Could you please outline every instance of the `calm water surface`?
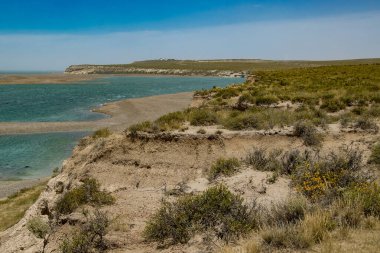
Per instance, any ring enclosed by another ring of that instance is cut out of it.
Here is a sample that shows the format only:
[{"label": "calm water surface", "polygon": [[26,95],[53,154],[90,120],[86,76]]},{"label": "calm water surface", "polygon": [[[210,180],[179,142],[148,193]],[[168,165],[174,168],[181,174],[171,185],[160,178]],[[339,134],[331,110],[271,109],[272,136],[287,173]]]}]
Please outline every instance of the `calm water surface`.
[{"label": "calm water surface", "polygon": [[[58,121],[75,121],[96,120],[106,116],[102,114],[91,112],[92,109],[104,103],[129,98],[133,98],[198,90],[210,88],[214,86],[224,87],[230,84],[243,82],[241,78],[173,77],[109,77],[100,79],[71,84],[38,85],[0,85],[0,122],[15,122],[19,121],[26,122],[37,121],[41,122]],[[0,136],[0,180],[11,179],[17,179],[36,178],[49,175],[54,167],[60,166],[61,162],[71,154],[73,148],[80,138],[84,137],[87,133],[79,132],[72,133],[56,133]]]}]

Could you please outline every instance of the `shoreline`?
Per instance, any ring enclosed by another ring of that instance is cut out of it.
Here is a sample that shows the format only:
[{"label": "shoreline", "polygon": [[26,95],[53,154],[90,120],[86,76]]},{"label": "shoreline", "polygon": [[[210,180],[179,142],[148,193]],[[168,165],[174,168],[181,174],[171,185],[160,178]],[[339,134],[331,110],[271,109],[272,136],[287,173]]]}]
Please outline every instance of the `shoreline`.
[{"label": "shoreline", "polygon": [[0,200],[6,199],[8,197],[20,191],[21,190],[31,188],[39,184],[46,183],[48,182],[51,177],[41,177],[43,178],[30,179],[10,180],[0,180]]},{"label": "shoreline", "polygon": [[[129,126],[136,123],[148,120],[153,120],[167,113],[187,108],[191,103],[193,96],[193,92],[183,92],[181,93],[160,95],[138,98],[126,99],[108,103],[94,109],[94,111],[108,115],[111,117],[94,121],[76,122],[6,122],[0,123],[0,135],[32,134],[58,132],[93,131],[97,129],[106,127],[114,131],[121,131],[125,129]],[[0,199],[5,198],[23,189],[32,187],[50,178],[50,176],[35,179],[15,180],[0,180]]]},{"label": "shoreline", "polygon": [[142,74],[137,73],[115,74],[71,74],[63,73],[41,74],[0,74],[0,85],[26,85],[39,84],[48,85],[67,84],[79,82],[83,82],[98,79],[116,76],[137,77],[184,77],[182,78],[191,77],[213,77],[218,78],[222,77],[227,78],[235,78],[233,77],[224,76],[200,75],[181,75],[167,74],[169,75],[161,74],[148,74],[150,73]]},{"label": "shoreline", "polygon": [[107,127],[115,131],[122,130],[133,124],[143,121],[149,120],[153,120],[162,115],[171,112],[186,109],[191,102],[193,97],[193,92],[181,92],[181,93],[157,95],[139,98],[133,98],[121,100],[104,104],[97,108],[93,109],[94,112],[102,113],[111,116],[109,117],[92,121],[77,121],[55,122],[0,122],[0,135],[28,134],[41,133],[62,132],[93,131],[97,129]]}]

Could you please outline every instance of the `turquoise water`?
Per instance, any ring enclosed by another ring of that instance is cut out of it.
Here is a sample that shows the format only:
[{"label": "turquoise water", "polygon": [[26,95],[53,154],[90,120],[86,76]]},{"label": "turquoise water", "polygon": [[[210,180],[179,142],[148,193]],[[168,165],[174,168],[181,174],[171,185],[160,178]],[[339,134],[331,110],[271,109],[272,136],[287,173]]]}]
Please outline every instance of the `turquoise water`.
[{"label": "turquoise water", "polygon": [[91,112],[91,109],[103,103],[117,100],[163,94],[175,93],[210,88],[214,86],[219,86],[223,87],[231,83],[242,82],[240,78],[173,77],[172,77],[110,77],[73,84],[45,85],[4,85],[0,86],[0,121],[21,121],[25,122],[32,121],[78,121],[93,120],[106,117],[102,114]]},{"label": "turquoise water", "polygon": [[0,180],[9,179],[19,179],[38,178],[50,175],[53,168],[60,166],[63,160],[70,156],[71,153],[78,140],[86,135],[86,133],[80,132],[74,133],[51,133],[41,134],[19,135],[14,135],[0,136]]},{"label": "turquoise water", "polygon": [[[105,115],[91,112],[93,108],[107,102],[124,99],[197,90],[210,88],[214,86],[224,87],[229,84],[243,82],[240,78],[173,77],[172,77],[110,77],[73,84],[39,85],[0,85],[0,121],[16,122],[43,121],[74,121],[93,120],[105,117]],[[70,155],[74,146],[87,133],[79,132],[72,133],[54,133],[0,136],[0,180],[36,178],[50,175],[53,168],[61,165],[62,161]]]}]

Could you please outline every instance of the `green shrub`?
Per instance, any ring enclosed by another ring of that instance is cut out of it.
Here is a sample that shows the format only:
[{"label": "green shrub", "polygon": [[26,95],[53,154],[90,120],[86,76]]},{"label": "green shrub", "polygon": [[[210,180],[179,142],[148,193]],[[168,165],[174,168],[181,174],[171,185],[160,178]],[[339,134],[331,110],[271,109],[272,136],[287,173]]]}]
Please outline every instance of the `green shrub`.
[{"label": "green shrub", "polygon": [[145,238],[150,241],[157,241],[161,243],[167,242],[175,244],[178,243],[186,243],[195,232],[199,232],[212,231],[215,236],[227,242],[235,239],[248,232],[256,225],[251,215],[249,208],[243,204],[242,198],[233,194],[223,185],[218,185],[207,190],[199,195],[182,197],[173,203],[164,202],[159,210],[152,216],[147,225],[144,232]]},{"label": "green shrub", "polygon": [[209,174],[209,178],[212,180],[222,175],[226,176],[230,176],[237,172],[240,166],[240,162],[237,158],[233,158],[225,159],[221,158],[217,160],[215,164],[213,164],[210,170]]},{"label": "green shrub", "polygon": [[324,109],[329,112],[337,112],[337,111],[345,109],[346,105],[346,104],[341,101],[337,99],[327,99],[329,100],[324,100],[321,106],[322,109]]},{"label": "green shrub", "polygon": [[94,179],[90,179],[88,178],[84,180],[82,185],[67,192],[57,201],[55,209],[59,214],[68,214],[74,211],[75,209],[84,204],[99,205],[108,205],[114,203],[114,199],[108,192],[100,190],[100,184]]},{"label": "green shrub", "polygon": [[242,113],[237,115],[231,114],[222,122],[223,126],[227,128],[227,129],[236,130],[257,129],[261,127],[259,120],[257,116],[251,113]]},{"label": "green shrub", "polygon": [[256,103],[256,100],[251,94],[247,93],[243,93],[239,98],[236,104],[236,108],[239,110],[246,110],[251,105]]},{"label": "green shrub", "polygon": [[195,109],[190,112],[190,124],[196,126],[206,126],[213,125],[217,123],[218,123],[218,119],[216,113],[213,111],[205,109]]},{"label": "green shrub", "polygon": [[140,123],[131,125],[128,129],[132,135],[137,133],[138,132],[146,132],[150,131],[153,127],[153,126],[152,122],[148,121],[145,121]]},{"label": "green shrub", "polygon": [[262,96],[258,96],[254,98],[256,99],[256,104],[259,105],[269,105],[274,104],[279,102],[279,98],[277,96],[271,95],[266,95]]},{"label": "green shrub", "polygon": [[229,87],[224,88],[220,90],[216,93],[215,97],[220,97],[224,99],[228,99],[232,97],[238,96],[239,94],[239,90],[237,88],[229,86]]},{"label": "green shrub", "polygon": [[93,139],[103,138],[107,138],[108,137],[112,134],[110,130],[107,128],[103,128],[101,129],[100,129],[94,132],[92,136]]},{"label": "green shrub", "polygon": [[175,129],[179,129],[185,121],[185,116],[183,112],[173,112],[162,116],[155,121],[155,122],[161,130],[168,130]]},{"label": "green shrub", "polygon": [[77,232],[73,233],[71,237],[65,239],[62,243],[60,247],[62,253],[83,253],[102,252],[107,249],[107,245],[104,237],[110,224],[110,220],[104,212],[96,211],[94,215],[89,217],[90,216],[86,215],[86,221],[80,228]]},{"label": "green shrub", "polygon": [[378,143],[374,145],[372,149],[371,154],[369,158],[369,163],[378,164],[379,166],[380,162],[380,143]]},{"label": "green shrub", "polygon": [[35,217],[28,221],[27,226],[28,230],[34,234],[37,238],[43,238],[49,233],[50,229],[49,225],[40,218],[39,217]]},{"label": "green shrub", "polygon": [[300,121],[295,124],[294,129],[294,135],[303,139],[305,145],[309,146],[313,146],[318,145],[321,143],[321,136],[317,134],[317,130],[316,128],[311,122],[307,121]]}]

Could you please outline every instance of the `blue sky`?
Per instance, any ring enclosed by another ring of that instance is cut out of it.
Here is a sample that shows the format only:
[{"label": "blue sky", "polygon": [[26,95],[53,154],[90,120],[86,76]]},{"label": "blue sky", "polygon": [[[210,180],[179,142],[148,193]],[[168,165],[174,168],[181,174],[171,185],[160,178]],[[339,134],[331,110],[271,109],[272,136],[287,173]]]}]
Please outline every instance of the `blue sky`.
[{"label": "blue sky", "polygon": [[200,59],[233,58],[296,59],[335,59],[380,57],[380,1],[370,0],[303,1],[297,0],[291,1],[269,0],[265,1],[233,0],[169,0],[163,1],[81,0],[0,0],[0,70],[62,70],[69,64],[92,63],[100,64],[115,63],[125,63],[137,60],[156,58],[177,58]]}]

